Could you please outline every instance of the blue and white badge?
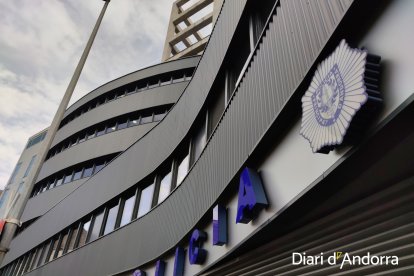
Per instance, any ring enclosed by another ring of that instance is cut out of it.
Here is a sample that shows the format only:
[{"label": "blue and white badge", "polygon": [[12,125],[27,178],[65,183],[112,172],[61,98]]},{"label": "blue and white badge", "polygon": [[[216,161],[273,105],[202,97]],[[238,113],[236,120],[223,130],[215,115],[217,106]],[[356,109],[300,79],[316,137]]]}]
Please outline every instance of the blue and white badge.
[{"label": "blue and white badge", "polygon": [[317,152],[326,146],[332,146],[341,144],[352,119],[355,114],[367,100],[367,95],[364,80],[365,67],[367,60],[367,52],[364,50],[350,48],[346,42],[342,40],[339,45],[330,56],[319,64],[309,87],[302,98],[302,120],[300,134],[310,142],[313,152]]}]

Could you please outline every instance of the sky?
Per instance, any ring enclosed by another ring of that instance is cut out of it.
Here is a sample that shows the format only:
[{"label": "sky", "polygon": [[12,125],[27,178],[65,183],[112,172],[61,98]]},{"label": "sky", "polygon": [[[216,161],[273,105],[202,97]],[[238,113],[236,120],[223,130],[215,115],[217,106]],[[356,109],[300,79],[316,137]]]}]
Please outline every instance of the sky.
[{"label": "sky", "polygon": [[[29,137],[45,128],[50,124],[68,84],[104,2],[99,0],[14,0],[0,2],[0,189],[4,188],[24,148]],[[97,87],[115,78],[160,62],[172,4],[174,0],[111,0],[101,26],[70,103],[72,103]]]}]

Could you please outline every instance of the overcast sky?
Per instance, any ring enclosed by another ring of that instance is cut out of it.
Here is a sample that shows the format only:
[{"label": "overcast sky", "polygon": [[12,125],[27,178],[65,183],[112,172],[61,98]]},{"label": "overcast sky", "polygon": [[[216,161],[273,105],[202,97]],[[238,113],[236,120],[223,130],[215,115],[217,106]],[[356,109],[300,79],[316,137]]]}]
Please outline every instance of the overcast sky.
[{"label": "overcast sky", "polygon": [[[49,125],[66,88],[104,2],[99,0],[11,0],[0,2],[0,178],[0,189],[5,186],[16,163],[29,137]],[[72,103],[93,89],[113,79],[152,64],[160,62],[168,21],[173,0],[112,0],[106,14],[71,101]]]}]

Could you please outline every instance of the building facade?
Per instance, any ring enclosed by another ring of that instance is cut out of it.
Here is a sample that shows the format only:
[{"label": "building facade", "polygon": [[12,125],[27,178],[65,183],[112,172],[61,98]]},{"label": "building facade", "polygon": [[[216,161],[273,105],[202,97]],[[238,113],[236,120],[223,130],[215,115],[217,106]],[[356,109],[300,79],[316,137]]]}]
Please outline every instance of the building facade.
[{"label": "building facade", "polygon": [[24,208],[23,204],[23,200],[26,196],[31,191],[29,175],[31,171],[35,169],[34,166],[35,161],[38,156],[41,144],[47,132],[47,128],[29,138],[21,155],[8,181],[0,200],[0,218],[7,220],[17,219],[18,209]]},{"label": "building facade", "polygon": [[[414,2],[405,0],[385,1],[302,1],[298,0],[278,1],[229,0],[224,2],[209,41],[202,56],[162,63],[113,81],[93,91],[68,109],[23,215],[23,220],[32,222],[15,237],[2,265],[1,275],[325,275],[413,274],[414,184],[412,161],[414,150],[413,100],[414,42],[409,34],[414,23]],[[178,77],[164,79],[159,76],[179,70]],[[153,87],[142,93],[139,82],[147,77],[145,88]],[[316,260],[305,256],[320,256]]]}]

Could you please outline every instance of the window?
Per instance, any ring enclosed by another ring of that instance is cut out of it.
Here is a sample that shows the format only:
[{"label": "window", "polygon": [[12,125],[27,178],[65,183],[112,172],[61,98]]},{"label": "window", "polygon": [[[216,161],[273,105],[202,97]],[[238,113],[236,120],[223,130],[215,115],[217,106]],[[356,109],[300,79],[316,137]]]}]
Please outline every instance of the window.
[{"label": "window", "polygon": [[38,266],[37,265],[39,261],[41,254],[42,248],[41,246],[37,248],[35,253],[34,256],[33,260],[30,267],[30,271],[31,270]]},{"label": "window", "polygon": [[83,177],[90,177],[92,175],[94,167],[93,165],[90,166],[85,168],[84,172],[83,173]]},{"label": "window", "polygon": [[185,78],[184,75],[183,77],[175,78],[173,79],[173,83],[183,82]]},{"label": "window", "polygon": [[55,258],[55,256],[57,249],[59,240],[59,236],[52,240],[52,242],[50,254],[47,260],[47,262],[49,262]]},{"label": "window", "polygon": [[129,121],[128,126],[128,127],[132,127],[138,125],[139,125],[140,119],[139,117],[135,117],[135,118]]},{"label": "window", "polygon": [[116,131],[116,122],[114,123],[109,125],[106,131],[106,133],[110,133]]},{"label": "window", "polygon": [[23,272],[24,273],[29,271],[31,267],[35,254],[36,253],[35,250],[31,250],[33,251],[29,252],[29,255],[24,269]]},{"label": "window", "polygon": [[105,162],[100,163],[96,164],[95,168],[94,173],[95,174],[101,170],[105,165]]},{"label": "window", "polygon": [[58,250],[57,257],[59,257],[63,255],[65,246],[67,242],[69,234],[68,230],[63,236],[61,240],[57,250]]},{"label": "window", "polygon": [[145,116],[141,118],[141,124],[144,124],[152,122],[153,117],[152,113],[151,115]]},{"label": "window", "polygon": [[83,169],[82,168],[78,170],[74,170],[76,171],[74,172],[72,181],[73,181],[77,180],[81,178]]},{"label": "window", "polygon": [[74,173],[71,173],[69,174],[64,177],[63,184],[64,184],[68,183],[72,181],[72,174]]},{"label": "window", "polygon": [[161,121],[165,116],[167,112],[163,112],[165,113],[155,114],[154,117],[154,121]]},{"label": "window", "polygon": [[104,210],[102,210],[94,216],[93,225],[89,235],[88,242],[94,241],[96,239],[100,236],[101,236],[101,231],[104,214]]},{"label": "window", "polygon": [[115,229],[117,217],[118,212],[119,208],[119,202],[118,204],[114,206],[109,209],[105,226],[103,235],[105,235],[111,232]]},{"label": "window", "polygon": [[19,162],[15,167],[9,181],[10,184],[13,183],[14,180],[17,174],[21,167],[22,163],[23,162]]},{"label": "window", "polygon": [[193,155],[192,164],[198,159],[206,144],[207,139],[206,134],[206,123],[205,119],[204,119],[195,134],[193,141]]},{"label": "window", "polygon": [[134,194],[125,200],[121,218],[120,226],[123,226],[130,222],[132,219],[134,209],[136,198],[136,194]]},{"label": "window", "polygon": [[128,124],[128,120],[123,120],[123,121],[121,120],[118,125],[118,130],[120,130],[126,128],[127,128]]},{"label": "window", "polygon": [[181,161],[178,166],[177,173],[177,186],[180,185],[186,176],[188,172],[189,168],[189,154],[187,154]]},{"label": "window", "polygon": [[153,183],[142,190],[140,200],[138,212],[138,218],[144,215],[150,211],[151,210],[153,197],[155,184]]},{"label": "window", "polygon": [[126,93],[124,92],[122,92],[116,95],[118,96],[116,98],[118,99],[124,97]]},{"label": "window", "polygon": [[105,134],[105,127],[102,127],[98,128],[96,135],[96,137],[100,136],[104,134]]},{"label": "window", "polygon": [[83,246],[86,242],[86,241],[88,234],[91,222],[91,220],[89,219],[82,224],[81,231],[79,234],[79,239],[78,246],[75,247],[78,247]]},{"label": "window", "polygon": [[23,177],[26,177],[30,172],[36,158],[36,155],[34,155],[31,159],[31,160],[27,168]]},{"label": "window", "polygon": [[114,94],[110,95],[108,95],[106,99],[106,102],[110,102],[110,101],[114,100],[116,95]]},{"label": "window", "polygon": [[151,83],[148,87],[148,88],[152,88],[157,87],[160,85],[158,81],[157,82],[153,83],[155,82],[151,82]]},{"label": "window", "polygon": [[48,256],[47,256],[49,252],[50,245],[50,241],[47,241],[44,245],[43,250],[41,255],[41,259],[40,257],[39,262],[37,266],[40,266],[44,264]]},{"label": "window", "polygon": [[[82,142],[86,141],[86,135],[84,134],[80,136],[78,143],[82,143]],[[73,143],[75,144],[72,144],[73,147],[76,143]]]},{"label": "window", "polygon": [[60,178],[58,178],[55,184],[55,187],[60,186],[63,182],[63,176]]},{"label": "window", "polygon": [[70,234],[69,243],[68,241],[67,251],[63,253],[74,251],[73,250],[75,249],[75,244],[78,233],[78,230],[79,226],[76,226],[72,231]]},{"label": "window", "polygon": [[170,77],[170,78],[161,82],[161,86],[171,84],[172,80],[172,77]]},{"label": "window", "polygon": [[95,130],[92,131],[87,133],[87,140],[91,139],[95,137]]},{"label": "window", "polygon": [[172,179],[172,172],[170,171],[161,179],[160,183],[160,187],[158,199],[158,204],[165,200],[170,193],[171,189]]}]

